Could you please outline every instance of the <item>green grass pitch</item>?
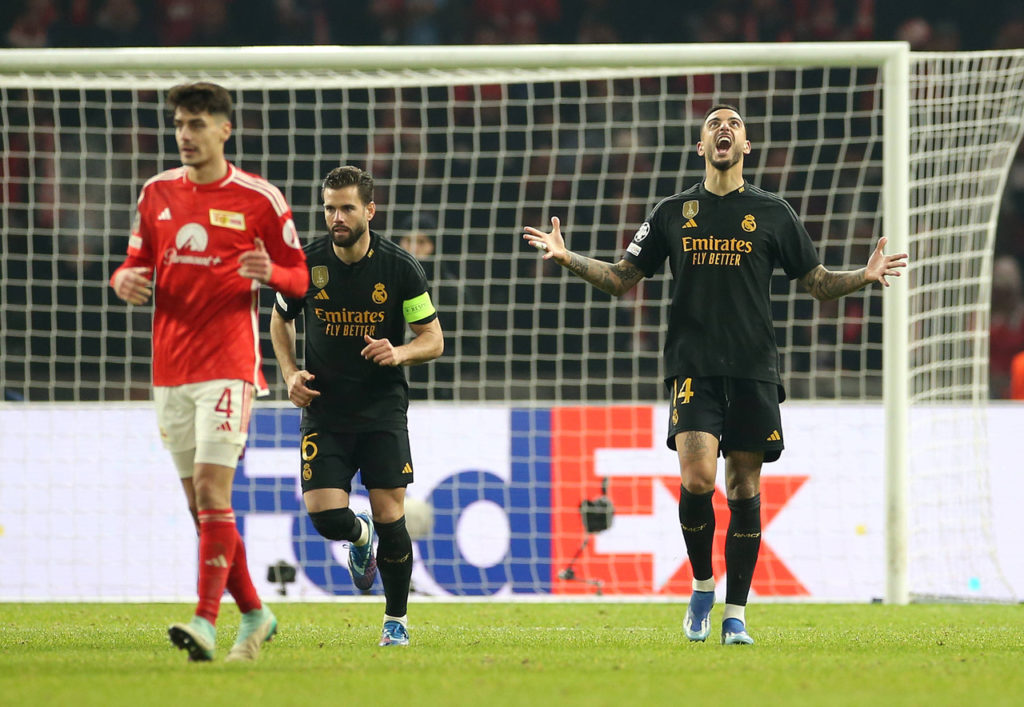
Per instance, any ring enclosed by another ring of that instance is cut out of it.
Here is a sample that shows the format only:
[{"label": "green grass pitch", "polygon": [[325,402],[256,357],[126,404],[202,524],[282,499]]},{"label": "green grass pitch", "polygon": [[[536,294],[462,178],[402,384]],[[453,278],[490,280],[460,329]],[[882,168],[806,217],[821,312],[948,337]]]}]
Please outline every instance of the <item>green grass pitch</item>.
[{"label": "green grass pitch", "polygon": [[[720,646],[715,630],[707,643],[688,643],[680,630],[686,603],[412,603],[410,609],[411,647],[378,649],[382,602],[274,603],[281,630],[256,664],[191,663],[167,642],[166,625],[189,617],[191,606],[176,604],[0,604],[0,705],[302,705],[306,707],[393,705],[532,705],[811,705],[1024,705],[1024,607],[1000,605],[852,605],[752,604],[748,609],[748,626],[757,643],[753,646]],[[218,658],[226,654],[239,620],[233,603],[225,602],[219,624]],[[713,612],[716,630],[721,608]]]}]

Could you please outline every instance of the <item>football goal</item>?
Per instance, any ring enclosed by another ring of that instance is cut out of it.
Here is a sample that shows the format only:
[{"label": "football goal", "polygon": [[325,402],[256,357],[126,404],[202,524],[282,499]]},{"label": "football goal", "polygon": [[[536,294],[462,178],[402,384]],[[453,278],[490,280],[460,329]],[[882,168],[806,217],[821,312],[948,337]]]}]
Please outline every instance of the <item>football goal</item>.
[{"label": "football goal", "polygon": [[[753,148],[744,173],[750,182],[784,197],[802,218],[828,269],[862,268],[879,236],[888,236],[890,252],[910,252],[910,269],[889,288],[871,287],[835,302],[818,303],[778,272],[771,288],[787,403],[806,411],[786,428],[803,467],[766,468],[766,513],[779,519],[764,532],[822,577],[823,596],[838,596],[862,574],[848,568],[850,552],[877,566],[889,603],[924,598],[1001,599],[1011,595],[993,540],[987,425],[988,321],[993,248],[1000,198],[1024,128],[1024,52],[912,53],[903,42],[815,44],[437,47],[311,47],[0,51],[0,361],[5,415],[29,415],[59,406],[102,411],[149,399],[150,307],[128,307],[113,297],[106,280],[124,256],[135,200],[146,179],[179,163],[164,99],[171,85],[203,78],[230,88],[236,101],[228,159],[267,178],[285,193],[304,241],[323,235],[319,183],[330,168],[351,162],[368,170],[376,181],[374,230],[405,244],[424,264],[448,344],[441,360],[408,370],[414,407],[511,412],[511,474],[458,471],[473,500],[504,508],[507,518],[494,556],[454,537],[471,518],[458,486],[435,486],[433,533],[417,546],[435,585],[450,593],[486,593],[499,584],[517,592],[688,594],[682,541],[672,511],[674,457],[663,445],[667,404],[660,373],[669,275],[663,271],[620,299],[610,298],[541,258],[521,240],[523,226],[545,227],[558,215],[571,250],[614,262],[654,204],[703,178],[695,147],[704,110],[716,102],[734,103],[746,119]],[[784,561],[763,554],[754,595],[815,596]],[[0,495],[49,493],[5,471],[9,462],[29,476],[40,446],[24,444],[7,453]],[[676,556],[659,560],[658,550],[630,551],[625,532],[647,533],[640,519],[666,497],[658,531]],[[290,415],[268,341],[269,292],[264,292],[264,364],[277,406]],[[272,423],[253,430],[253,444],[294,449],[295,435]],[[584,512],[604,481],[616,514],[609,529]],[[266,479],[235,495],[254,507],[289,495]],[[443,431],[446,445],[485,448],[469,415],[461,427]],[[58,448],[73,430],[36,422],[36,442]],[[661,451],[650,469],[634,469],[650,457],[621,455],[629,447]],[[780,512],[788,500],[802,513],[795,523]],[[543,416],[545,434],[522,442]],[[60,501],[75,505],[74,487],[60,490]]]}]

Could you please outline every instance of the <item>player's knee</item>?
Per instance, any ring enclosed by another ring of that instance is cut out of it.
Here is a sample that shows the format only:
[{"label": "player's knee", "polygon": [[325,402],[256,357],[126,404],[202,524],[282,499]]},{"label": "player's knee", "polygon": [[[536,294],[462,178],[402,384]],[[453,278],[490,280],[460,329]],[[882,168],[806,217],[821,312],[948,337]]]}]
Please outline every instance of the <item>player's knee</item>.
[{"label": "player's knee", "polygon": [[340,508],[310,513],[310,518],[314,527],[320,535],[328,539],[337,541],[358,539],[360,533],[359,522],[350,508]]}]

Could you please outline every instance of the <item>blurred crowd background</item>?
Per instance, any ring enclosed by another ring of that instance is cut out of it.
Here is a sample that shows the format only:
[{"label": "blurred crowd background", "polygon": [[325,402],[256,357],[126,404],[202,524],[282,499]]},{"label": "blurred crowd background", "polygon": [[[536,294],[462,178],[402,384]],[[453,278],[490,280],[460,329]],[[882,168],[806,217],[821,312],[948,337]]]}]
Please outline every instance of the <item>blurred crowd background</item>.
[{"label": "blurred crowd background", "polygon": [[[153,46],[340,45],[382,45],[588,43],[907,40],[916,51],[943,51],[1024,48],[1024,4],[1018,0],[994,0],[982,6],[964,0],[883,2],[874,0],[726,0],[700,5],[656,0],[354,0],[343,2],[323,0],[5,0],[0,5],[0,46],[15,48]],[[1010,373],[1014,356],[1024,371],[1024,167],[1024,148],[1015,159],[1000,212],[994,273],[991,330],[991,397],[1011,398]],[[434,247],[409,239],[409,249]]]},{"label": "blurred crowd background", "polygon": [[719,0],[713,3],[695,4],[656,0],[344,0],[5,0],[0,12],[3,41],[10,47],[297,45],[322,44],[357,45],[692,42],[879,40],[905,39],[921,50],[974,50],[1021,47],[1024,40],[1024,6],[1017,0],[994,0],[983,5],[963,0],[898,0]]}]

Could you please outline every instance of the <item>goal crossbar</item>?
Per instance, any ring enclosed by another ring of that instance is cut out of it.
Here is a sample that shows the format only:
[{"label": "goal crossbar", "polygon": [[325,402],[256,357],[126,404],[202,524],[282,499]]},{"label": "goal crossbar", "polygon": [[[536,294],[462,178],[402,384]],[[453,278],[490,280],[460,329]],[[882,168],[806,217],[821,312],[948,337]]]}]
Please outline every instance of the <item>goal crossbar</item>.
[{"label": "goal crossbar", "polygon": [[217,71],[308,71],[322,69],[362,71],[448,71],[462,69],[514,69],[587,68],[621,66],[637,68],[665,67],[682,68],[741,67],[764,66],[767,59],[774,67],[801,66],[881,66],[896,57],[910,53],[906,42],[860,42],[854,43],[568,45],[491,46],[323,47],[153,48],[0,50],[0,72],[7,74],[37,74],[121,71],[143,72],[150,71],[198,72]]}]

